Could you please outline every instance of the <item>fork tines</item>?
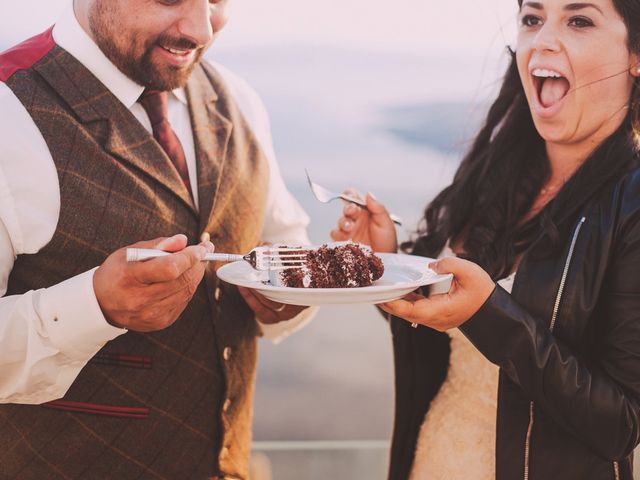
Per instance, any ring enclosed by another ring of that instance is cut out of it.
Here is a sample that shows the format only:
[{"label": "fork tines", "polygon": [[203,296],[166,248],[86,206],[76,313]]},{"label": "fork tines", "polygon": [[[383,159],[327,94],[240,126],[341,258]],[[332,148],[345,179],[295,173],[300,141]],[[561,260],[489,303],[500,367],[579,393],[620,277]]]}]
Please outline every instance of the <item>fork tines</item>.
[{"label": "fork tines", "polygon": [[281,270],[295,268],[300,268],[305,267],[308,250],[298,247],[274,247],[276,248],[271,248],[265,252],[265,256],[268,260],[269,270]]}]

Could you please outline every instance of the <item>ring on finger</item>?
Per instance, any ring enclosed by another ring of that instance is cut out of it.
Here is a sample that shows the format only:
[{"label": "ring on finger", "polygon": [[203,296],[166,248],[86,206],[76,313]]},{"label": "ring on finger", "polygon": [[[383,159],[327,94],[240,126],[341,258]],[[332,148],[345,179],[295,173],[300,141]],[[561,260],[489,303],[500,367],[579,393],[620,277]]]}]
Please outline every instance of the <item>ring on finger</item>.
[{"label": "ring on finger", "polygon": [[282,305],[276,308],[274,308],[274,311],[278,312],[282,312],[286,307],[286,304],[282,304]]}]

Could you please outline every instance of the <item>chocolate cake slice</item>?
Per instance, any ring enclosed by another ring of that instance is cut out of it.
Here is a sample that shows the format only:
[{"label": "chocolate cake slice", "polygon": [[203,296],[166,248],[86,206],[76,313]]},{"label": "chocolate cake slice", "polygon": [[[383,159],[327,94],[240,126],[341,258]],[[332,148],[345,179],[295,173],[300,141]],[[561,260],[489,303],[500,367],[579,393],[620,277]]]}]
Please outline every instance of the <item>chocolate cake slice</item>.
[{"label": "chocolate cake slice", "polygon": [[326,244],[316,249],[308,250],[304,267],[284,270],[279,273],[279,278],[282,286],[297,288],[350,288],[368,286],[384,274],[384,266],[382,260],[372,252],[370,247],[349,242],[343,242],[332,244]]}]

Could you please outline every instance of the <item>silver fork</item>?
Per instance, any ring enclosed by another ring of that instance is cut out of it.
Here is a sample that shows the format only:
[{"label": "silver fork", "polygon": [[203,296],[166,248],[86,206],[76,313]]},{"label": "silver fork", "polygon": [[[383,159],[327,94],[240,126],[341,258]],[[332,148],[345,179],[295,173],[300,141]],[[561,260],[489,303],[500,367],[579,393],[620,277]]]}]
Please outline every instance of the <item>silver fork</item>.
[{"label": "silver fork", "polygon": [[[255,270],[265,271],[272,270],[283,270],[293,268],[300,268],[304,266],[307,254],[307,251],[301,247],[276,247],[264,246],[255,248],[245,255],[238,254],[218,253],[209,253],[204,257],[204,261],[234,262],[243,260],[248,262]],[[144,261],[149,259],[171,255],[171,253],[160,250],[152,249],[126,248],[126,258],[128,262]]]},{"label": "silver fork", "polygon": [[[336,193],[312,181],[307,170],[305,168],[305,172],[311,189],[317,200],[323,203],[327,203],[337,199],[341,199],[348,202],[358,205],[366,209],[366,202],[363,201],[353,196],[342,193]],[[396,215],[390,213],[390,217],[396,225],[401,226],[402,224],[402,219]]]}]

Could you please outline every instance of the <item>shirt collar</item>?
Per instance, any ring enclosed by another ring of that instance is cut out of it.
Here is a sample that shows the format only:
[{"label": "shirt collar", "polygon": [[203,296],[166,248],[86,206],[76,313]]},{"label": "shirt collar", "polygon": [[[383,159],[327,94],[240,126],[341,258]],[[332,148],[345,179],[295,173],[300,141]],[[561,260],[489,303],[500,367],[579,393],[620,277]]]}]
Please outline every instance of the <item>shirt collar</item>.
[{"label": "shirt collar", "polygon": [[185,90],[183,88],[179,88],[172,91],[173,94],[177,99],[178,100],[185,105],[187,105],[188,104]]},{"label": "shirt collar", "polygon": [[[129,109],[135,104],[144,91],[144,87],[139,85],[124,74],[107,58],[94,41],[83,29],[76,18],[72,4],[64,12],[54,27],[53,34],[55,42],[78,60],[101,82]],[[180,88],[173,91],[174,96],[182,103],[187,104],[187,99],[184,89]]]}]

